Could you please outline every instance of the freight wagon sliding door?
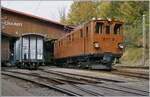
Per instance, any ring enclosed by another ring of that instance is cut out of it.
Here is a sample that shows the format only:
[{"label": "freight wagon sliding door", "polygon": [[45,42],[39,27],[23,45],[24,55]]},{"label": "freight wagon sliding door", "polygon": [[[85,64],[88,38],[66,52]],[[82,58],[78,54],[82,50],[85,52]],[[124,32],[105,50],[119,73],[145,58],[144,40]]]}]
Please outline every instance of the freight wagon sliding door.
[{"label": "freight wagon sliding door", "polygon": [[37,37],[37,58],[38,60],[42,60],[43,58],[43,38],[39,37]]},{"label": "freight wagon sliding door", "polygon": [[23,50],[22,51],[23,55],[22,56],[24,60],[30,59],[29,58],[29,52],[28,54],[29,50],[29,37],[23,37]]},{"label": "freight wagon sliding door", "polygon": [[30,59],[32,60],[36,59],[36,37],[34,36],[30,36]]},{"label": "freight wagon sliding door", "polygon": [[15,44],[14,49],[15,61],[21,61],[21,42],[20,44],[21,40],[22,39],[18,39]]}]

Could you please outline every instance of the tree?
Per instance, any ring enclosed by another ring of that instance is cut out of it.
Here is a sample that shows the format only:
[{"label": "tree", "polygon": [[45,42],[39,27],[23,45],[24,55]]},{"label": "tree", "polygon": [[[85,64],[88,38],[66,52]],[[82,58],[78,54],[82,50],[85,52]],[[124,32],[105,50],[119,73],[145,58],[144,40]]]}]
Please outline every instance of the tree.
[{"label": "tree", "polygon": [[97,16],[96,11],[97,10],[96,7],[96,5],[97,7],[96,2],[90,1],[74,1],[72,5],[71,4],[71,9],[69,14],[68,15],[67,23],[71,25],[78,25],[83,23],[84,22],[89,21],[92,17],[96,17]]},{"label": "tree", "polygon": [[66,9],[67,8],[63,7],[58,10],[58,11],[60,18],[60,22],[64,24],[66,24]]},{"label": "tree", "polygon": [[[108,17],[112,19],[117,19],[123,21],[125,25],[125,34],[124,32],[125,38],[125,44],[134,46],[135,44],[135,46],[139,44],[139,42],[142,37],[142,15],[146,13],[148,13],[148,9],[149,5],[148,1],[117,1],[119,2],[111,1],[103,1],[99,4],[98,8],[99,6],[99,11],[98,16],[103,17],[101,18],[106,18]],[[147,20],[145,21],[148,21],[148,17]]]}]

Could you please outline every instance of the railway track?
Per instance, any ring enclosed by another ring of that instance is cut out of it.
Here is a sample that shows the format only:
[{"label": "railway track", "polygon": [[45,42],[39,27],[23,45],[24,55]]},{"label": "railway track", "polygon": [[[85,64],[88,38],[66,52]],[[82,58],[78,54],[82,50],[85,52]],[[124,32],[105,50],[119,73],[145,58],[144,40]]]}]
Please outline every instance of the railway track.
[{"label": "railway track", "polygon": [[[105,80],[106,82],[107,83],[103,83],[102,81],[103,85],[99,84],[98,85],[96,84],[89,83],[96,87],[101,87],[114,90],[119,91],[130,93],[141,95],[144,95],[141,93],[147,93],[148,95],[149,92],[142,90],[131,88],[123,86],[122,86],[115,84],[115,86],[117,86],[117,88],[111,87],[108,86],[111,84],[107,84],[111,81],[116,83],[120,81],[109,80]],[[66,74],[74,76],[79,76],[83,77],[92,78],[100,80],[104,80],[104,79],[93,77],[81,75],[69,73],[57,71],[49,70],[51,71],[43,71],[45,72],[52,73],[64,76],[66,77],[67,76],[63,74]],[[119,86],[120,87],[123,89],[118,89]],[[126,90],[127,89],[129,90]]]},{"label": "railway track", "polygon": [[113,68],[115,69],[110,73],[114,74],[125,75],[123,76],[133,77],[145,79],[149,79],[149,67],[148,66],[142,67],[144,66],[117,66]]},{"label": "railway track", "polygon": [[[15,71],[6,71],[1,73],[4,75],[6,75],[10,76],[24,80],[29,81],[33,83],[35,83],[39,85],[43,85],[42,86],[57,90],[58,91],[66,94],[70,96],[83,96],[82,93],[79,93],[66,89],[56,86],[59,84],[68,84],[68,83],[73,87],[81,91],[86,92],[86,94],[90,95],[91,96],[103,96],[102,94],[88,90],[84,89],[79,86],[75,85],[76,84],[86,84],[82,82],[77,81],[79,82],[73,81],[62,79],[57,79],[56,81],[56,79],[43,76],[34,74],[26,73],[19,72]],[[30,77],[25,77],[25,76],[29,76]],[[41,80],[36,80],[39,79]]]},{"label": "railway track", "polygon": [[90,76],[83,75],[70,73],[58,71],[50,70],[41,70],[44,72],[50,73],[62,76],[67,77],[78,79],[83,80],[90,82],[94,81],[94,83],[98,83],[107,82],[116,82],[120,83],[124,82],[124,81],[112,79],[106,78],[102,78]]},{"label": "railway track", "polygon": [[[94,78],[93,77],[89,79],[87,78],[82,78],[87,76],[83,76],[77,75],[75,77],[74,73],[73,75],[68,73],[67,74],[63,72],[49,71],[40,70],[40,71],[55,75],[64,77],[66,79],[50,77],[42,75],[39,73],[26,73],[18,71],[3,71],[2,74],[18,78],[24,80],[32,82],[43,86],[46,87],[56,90],[70,96],[83,96],[87,95],[92,96],[103,96],[106,94],[97,91],[102,89],[112,91],[118,91],[126,94],[123,95],[130,94],[135,95],[139,95],[143,96],[148,93],[147,91],[143,91],[136,89],[128,88],[121,86],[117,86],[116,84],[114,88],[114,85],[113,87],[109,84],[107,82],[110,82],[110,80],[108,81],[106,79],[106,83],[99,81],[100,79],[98,78],[98,81],[94,79],[95,80],[89,80]],[[78,92],[71,89],[70,90],[63,87],[60,85],[68,85],[75,89],[76,90],[78,90]],[[90,90],[89,88],[85,88],[81,87],[84,85],[88,85],[94,89]],[[117,81],[112,81],[115,83],[117,83]],[[49,74],[44,74],[47,75]],[[120,87],[122,88],[117,88]]]},{"label": "railway track", "polygon": [[[23,80],[28,81],[35,84],[48,88],[53,89],[57,91],[65,94],[71,96],[79,96],[79,94],[74,93],[70,91],[60,88],[50,84],[51,83],[45,83],[42,79],[41,81],[32,79],[33,78],[27,78],[21,75],[15,73],[9,72],[2,72],[3,75],[12,76],[10,77],[15,77],[15,78]],[[81,95],[80,94],[80,96],[81,96]]]},{"label": "railway track", "polygon": [[149,74],[137,73],[138,72],[133,73],[135,72],[122,71],[118,70],[117,72],[117,70],[115,71],[110,72],[113,74],[121,75],[125,76],[138,78],[145,79],[149,79]]},{"label": "railway track", "polygon": [[[102,72],[109,74],[121,75],[124,76],[137,78],[150,80],[149,79],[149,73],[146,67],[140,68],[141,67],[136,67],[140,70],[142,69],[142,71],[138,71],[139,70],[135,71],[137,69],[133,67],[129,68],[131,67],[127,67],[123,68],[119,67],[120,68],[114,68],[111,72],[105,71],[99,71]],[[96,70],[89,70],[92,71],[98,71]],[[88,77],[90,76],[85,76]]]},{"label": "railway track", "polygon": [[114,68],[123,68],[134,69],[132,68],[137,69],[149,69],[149,66],[114,66]]}]

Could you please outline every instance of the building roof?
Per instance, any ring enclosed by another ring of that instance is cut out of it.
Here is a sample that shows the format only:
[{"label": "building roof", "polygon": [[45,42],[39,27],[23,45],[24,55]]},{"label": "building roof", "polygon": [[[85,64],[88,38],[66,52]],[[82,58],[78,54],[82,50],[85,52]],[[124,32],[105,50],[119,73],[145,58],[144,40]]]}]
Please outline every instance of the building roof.
[{"label": "building roof", "polygon": [[68,26],[54,21],[47,19],[37,16],[26,13],[18,11],[4,7],[1,7],[2,12],[5,11],[13,13],[20,15],[25,16],[36,19],[41,20],[41,21],[51,23],[59,26],[66,27],[69,29],[73,29],[73,27]]}]

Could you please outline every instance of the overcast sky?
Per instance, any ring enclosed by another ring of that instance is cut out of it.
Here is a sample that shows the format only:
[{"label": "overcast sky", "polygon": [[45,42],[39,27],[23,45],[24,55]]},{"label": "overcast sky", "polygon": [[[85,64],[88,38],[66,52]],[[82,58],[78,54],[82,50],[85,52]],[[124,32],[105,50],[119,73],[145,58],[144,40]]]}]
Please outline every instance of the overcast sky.
[{"label": "overcast sky", "polygon": [[65,8],[66,9],[66,13],[68,13],[70,9],[70,7],[73,2],[74,1],[69,0],[71,1],[46,1],[39,0],[35,1],[27,1],[23,0],[25,1],[21,0],[23,1],[15,0],[17,1],[13,0],[11,1],[7,0],[9,1],[5,0],[2,0],[1,5],[4,7],[10,8],[15,10],[20,11],[34,15],[46,18],[52,20],[59,22],[59,11],[61,8]]}]

